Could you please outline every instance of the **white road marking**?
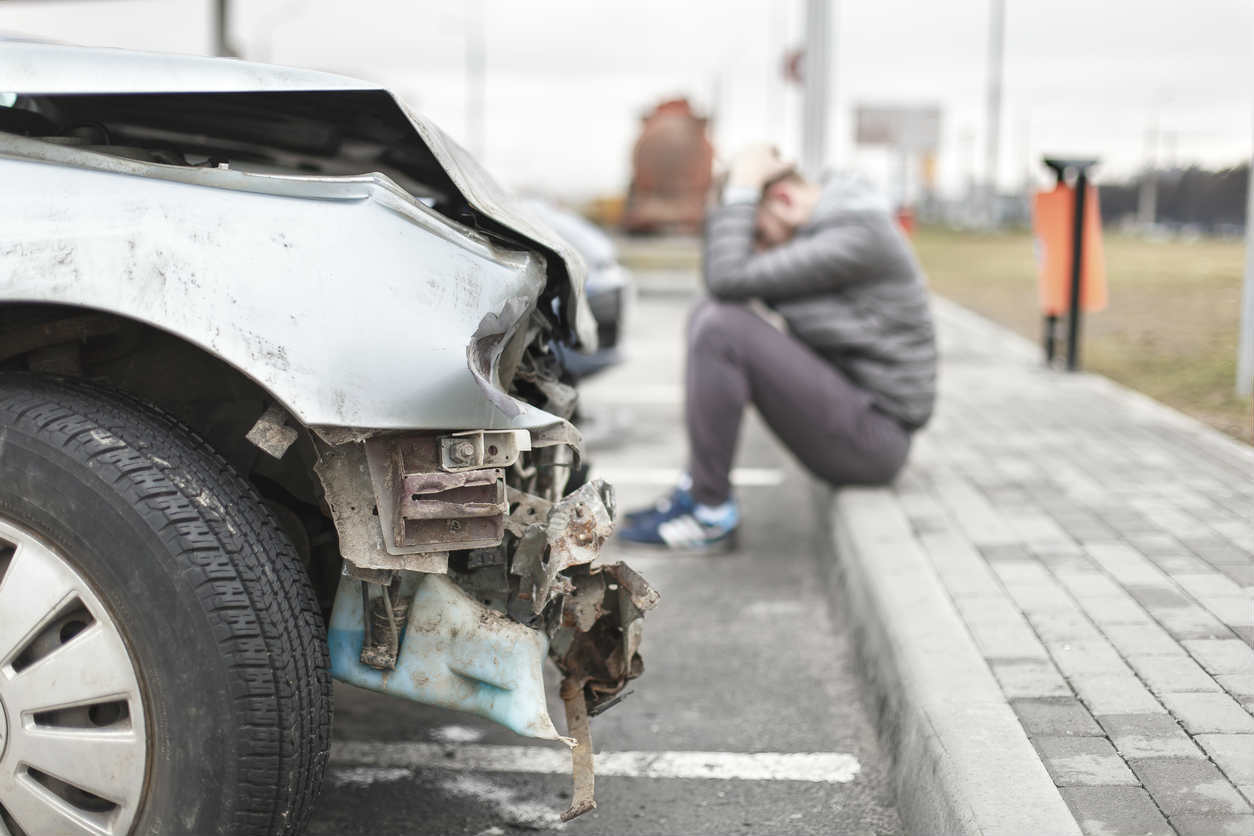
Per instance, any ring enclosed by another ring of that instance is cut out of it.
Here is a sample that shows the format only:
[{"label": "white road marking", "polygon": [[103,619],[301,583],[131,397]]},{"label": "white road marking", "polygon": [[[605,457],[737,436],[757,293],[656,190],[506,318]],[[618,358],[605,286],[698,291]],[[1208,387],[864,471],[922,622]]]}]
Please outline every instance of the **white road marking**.
[{"label": "white road marking", "polygon": [[494,808],[497,815],[507,823],[516,827],[531,830],[564,830],[565,826],[558,812],[540,803],[523,799],[514,791],[470,775],[459,775],[439,784],[442,789],[451,794],[472,798],[481,805]]},{"label": "white road marking", "polygon": [[337,786],[351,786],[362,788],[381,782],[392,782],[412,777],[413,772],[410,768],[387,767],[358,766],[333,769],[331,773],[332,783]]},{"label": "white road marking", "polygon": [[[616,467],[611,465],[607,467],[595,467],[593,473],[593,477],[605,479],[610,484],[672,486],[678,482],[682,472],[679,468],[646,468]],[[758,468],[747,467],[733,469],[731,475],[732,485],[739,487],[774,487],[783,483],[784,475],[782,470],[774,468]]]},{"label": "white road marking", "polygon": [[807,606],[803,602],[794,600],[765,600],[752,602],[746,605],[742,613],[748,617],[757,617],[769,619],[796,616],[807,612]]},{"label": "white road marking", "polygon": [[[860,771],[859,761],[850,754],[826,752],[802,753],[742,753],[686,751],[623,751],[598,753],[594,758],[597,775],[625,777],[841,783],[850,782]],[[362,765],[383,768],[426,768],[465,772],[510,772],[566,775],[571,769],[570,755],[564,750],[545,747],[475,744],[453,746],[418,742],[395,743],[339,742],[332,745],[331,759],[335,766]]]},{"label": "white road marking", "polygon": [[481,730],[470,726],[454,725],[448,725],[436,728],[431,731],[431,737],[435,740],[442,743],[475,743],[482,739],[484,734]]}]

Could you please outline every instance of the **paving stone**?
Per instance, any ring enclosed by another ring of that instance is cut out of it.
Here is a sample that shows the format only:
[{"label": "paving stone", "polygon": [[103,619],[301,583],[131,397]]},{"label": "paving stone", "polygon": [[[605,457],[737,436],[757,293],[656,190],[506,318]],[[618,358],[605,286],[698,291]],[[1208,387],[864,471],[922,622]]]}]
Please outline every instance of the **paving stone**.
[{"label": "paving stone", "polygon": [[1183,554],[1176,552],[1170,552],[1165,554],[1155,555],[1150,555],[1149,559],[1157,566],[1165,572],[1173,576],[1177,574],[1190,573],[1203,573],[1217,571],[1210,564],[1195,556]]},{"label": "paving stone", "polygon": [[1013,700],[1011,704],[1029,737],[1099,736],[1104,732],[1081,703],[1073,697],[1063,698]]},{"label": "paving stone", "polygon": [[920,534],[919,539],[946,587],[955,596],[974,596],[1005,597],[1001,585],[984,560],[970,543],[962,535],[949,531]]},{"label": "paving stone", "polygon": [[1056,785],[1061,787],[1081,785],[1100,786],[1129,785],[1136,786],[1139,782],[1105,737],[1042,737],[1032,740]]},{"label": "paving stone", "polygon": [[1110,738],[1116,749],[1125,759],[1140,758],[1175,757],[1204,759],[1204,754],[1182,729],[1173,717],[1165,714],[1127,714],[1098,716],[1097,720]]},{"label": "paving stone", "polygon": [[1235,564],[1239,565],[1249,560],[1249,554],[1244,550],[1224,540],[1219,539],[1207,540],[1186,540],[1182,538],[1182,542],[1195,554],[1212,565]]},{"label": "paving stone", "polygon": [[1151,561],[1124,542],[1096,543],[1086,546],[1085,551],[1123,585],[1164,585],[1165,577],[1162,571]]},{"label": "paving stone", "polygon": [[1240,596],[1242,592],[1241,587],[1219,572],[1205,572],[1203,573],[1185,573],[1173,575],[1173,579],[1190,594],[1199,599],[1207,597]]},{"label": "paving stone", "polygon": [[1180,836],[1254,836],[1254,814],[1213,816],[1191,814],[1171,817],[1170,822]]},{"label": "paving stone", "polygon": [[1064,569],[1054,568],[1055,574],[1060,582],[1077,600],[1088,598],[1127,597],[1123,587],[1111,578],[1099,571],[1069,571]]},{"label": "paving stone", "polygon": [[998,594],[990,596],[986,595],[954,597],[955,604],[985,659],[1036,659],[1048,662],[1048,654],[1036,635],[1013,602],[998,590]]},{"label": "paving stone", "polygon": [[1234,582],[1243,587],[1247,587],[1254,586],[1254,564],[1250,565],[1225,565],[1216,568]]},{"label": "paving stone", "polygon": [[1254,785],[1254,734],[1236,735],[1224,735],[1200,734],[1195,739],[1232,782],[1238,785]]},{"label": "paving stone", "polygon": [[1055,573],[1065,572],[1076,573],[1082,573],[1102,572],[1101,568],[1083,553],[1081,547],[1074,543],[1064,547],[1057,543],[1053,543],[1046,547],[1031,547],[1034,556]]},{"label": "paving stone", "polygon": [[1251,812],[1250,805],[1210,761],[1182,758],[1129,759],[1129,764],[1161,810],[1169,816],[1181,814],[1238,814]]},{"label": "paving stone", "polygon": [[978,623],[967,625],[982,655],[988,660],[1033,659],[1045,662],[1049,659],[1048,653],[1029,626],[1024,623],[998,626],[990,623]]},{"label": "paving stone", "polygon": [[1098,674],[1076,676],[1071,679],[1070,683],[1082,701],[1094,715],[1164,713],[1166,711],[1136,677],[1128,674]]},{"label": "paving stone", "polygon": [[991,667],[1002,688],[1007,699],[1055,697],[1068,697],[1072,693],[1066,682],[1050,662],[1027,661],[992,662]]},{"label": "paving stone", "polygon": [[1177,538],[1164,533],[1156,534],[1131,535],[1127,538],[1130,544],[1135,547],[1138,552],[1148,557],[1177,555],[1188,556],[1196,560],[1182,543]]},{"label": "paving stone", "polygon": [[1072,613],[1082,615],[1076,603],[1059,584],[1051,579],[1043,582],[1005,582],[1006,590],[1019,607],[1029,616],[1039,613]]},{"label": "paving stone", "polygon": [[1130,584],[1125,587],[1129,593],[1140,603],[1147,608],[1160,607],[1183,607],[1188,606],[1190,602],[1183,592],[1173,586],[1165,577],[1163,583],[1151,585],[1137,584]]},{"label": "paving stone", "polygon": [[1081,607],[1091,620],[1100,626],[1126,624],[1154,624],[1153,619],[1143,607],[1128,595],[1120,596],[1086,597],[1076,599]]},{"label": "paving stone", "polygon": [[1071,642],[1085,640],[1101,640],[1101,632],[1087,617],[1083,612],[1072,604],[1070,608],[1050,611],[1038,611],[1026,613],[1028,620],[1042,641],[1047,643],[1056,642]]},{"label": "paving stone", "polygon": [[1228,636],[1230,631],[1221,621],[1201,606],[1190,605],[1181,607],[1161,607],[1147,606],[1148,610],[1167,632],[1177,639],[1186,639],[1195,640],[1221,638]]},{"label": "paving stone", "polygon": [[1102,631],[1124,656],[1139,655],[1183,655],[1186,651],[1166,631],[1156,625],[1103,625]]},{"label": "paving stone", "polygon": [[1005,560],[1029,560],[1030,556],[1025,546],[1019,543],[1005,544],[979,545],[977,550],[984,558],[990,561]]},{"label": "paving stone", "polygon": [[1085,834],[1092,836],[1175,836],[1173,830],[1144,789],[1137,787],[1064,787],[1059,790]]},{"label": "paving stone", "polygon": [[[1046,646],[1054,662],[1063,675],[1069,678],[1084,675],[1132,673],[1128,666],[1112,645],[1102,638],[1067,642],[1050,642]],[[1170,657],[1152,657],[1156,658],[1172,658]]]},{"label": "paving stone", "polygon": [[1220,685],[1189,656],[1130,656],[1128,662],[1154,694],[1183,692],[1220,691]]},{"label": "paving stone", "polygon": [[1254,597],[1244,595],[1212,596],[1199,596],[1199,602],[1207,611],[1224,624],[1231,627],[1254,627]]},{"label": "paving stone", "polygon": [[1218,684],[1226,691],[1240,701],[1254,699],[1254,674],[1227,674],[1214,677]]},{"label": "paving stone", "polygon": [[1241,734],[1254,733],[1254,718],[1226,693],[1169,693],[1161,695],[1162,701],[1190,734],[1218,733],[1223,734]]},{"label": "paving stone", "polygon": [[1181,643],[1193,657],[1209,672],[1214,675],[1227,674],[1254,674],[1254,650],[1240,639],[1232,638],[1208,639],[1185,640]]}]

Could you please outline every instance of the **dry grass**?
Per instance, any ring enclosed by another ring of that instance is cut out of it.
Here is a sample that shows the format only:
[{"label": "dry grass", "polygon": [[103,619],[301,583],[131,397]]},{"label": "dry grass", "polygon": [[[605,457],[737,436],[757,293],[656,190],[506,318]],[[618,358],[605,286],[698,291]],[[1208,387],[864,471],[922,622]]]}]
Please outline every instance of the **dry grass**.
[{"label": "dry grass", "polygon": [[[1155,242],[1108,234],[1104,243],[1111,301],[1106,311],[1084,317],[1082,363],[1086,369],[1101,373],[1192,415],[1237,438],[1252,441],[1252,401],[1234,394],[1236,348],[1244,251],[1240,241]],[[1027,233],[982,234],[923,228],[915,236],[915,246],[935,291],[1034,340],[1040,340],[1041,324],[1037,303],[1032,239]]]}]

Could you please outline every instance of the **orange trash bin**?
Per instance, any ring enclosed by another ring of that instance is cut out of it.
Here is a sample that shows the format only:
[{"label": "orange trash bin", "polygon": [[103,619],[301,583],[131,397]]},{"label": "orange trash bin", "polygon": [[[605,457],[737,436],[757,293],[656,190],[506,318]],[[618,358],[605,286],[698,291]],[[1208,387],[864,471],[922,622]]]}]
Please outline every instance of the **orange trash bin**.
[{"label": "orange trash bin", "polygon": [[[1037,251],[1039,299],[1043,315],[1058,318],[1069,311],[1072,273],[1075,199],[1076,191],[1074,187],[1060,183],[1053,190],[1036,192],[1033,203],[1033,222]],[[1080,309],[1086,312],[1100,311],[1106,307],[1108,299],[1101,232],[1101,223],[1097,187],[1087,184],[1084,206],[1084,223],[1080,294]]]}]

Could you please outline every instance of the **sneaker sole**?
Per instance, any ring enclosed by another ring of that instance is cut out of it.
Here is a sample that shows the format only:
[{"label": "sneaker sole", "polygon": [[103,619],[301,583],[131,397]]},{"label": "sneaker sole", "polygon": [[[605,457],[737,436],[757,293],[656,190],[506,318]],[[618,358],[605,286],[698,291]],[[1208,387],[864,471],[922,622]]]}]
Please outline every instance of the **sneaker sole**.
[{"label": "sneaker sole", "polygon": [[616,539],[615,543],[629,551],[688,556],[714,555],[730,553],[739,550],[739,530],[735,530],[725,538],[710,544],[699,546],[672,547],[664,543],[644,543],[630,540]]}]

